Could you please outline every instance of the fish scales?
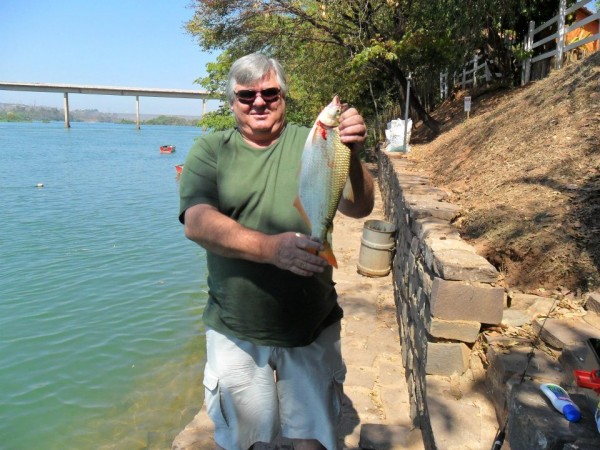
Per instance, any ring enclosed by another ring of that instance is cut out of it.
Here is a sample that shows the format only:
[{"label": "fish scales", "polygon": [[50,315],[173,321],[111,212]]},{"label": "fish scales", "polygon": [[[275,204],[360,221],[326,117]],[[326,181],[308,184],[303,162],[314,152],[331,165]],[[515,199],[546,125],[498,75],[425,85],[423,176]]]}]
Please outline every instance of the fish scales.
[{"label": "fish scales", "polygon": [[341,142],[338,128],[341,105],[337,96],[333,100],[321,113],[315,122],[306,142],[302,157],[299,185],[299,190],[295,205],[304,219],[311,229],[311,237],[323,243],[324,249],[321,254],[332,266],[337,267],[337,262],[331,248],[331,236],[334,218],[343,192],[348,182],[351,154],[349,147]]}]

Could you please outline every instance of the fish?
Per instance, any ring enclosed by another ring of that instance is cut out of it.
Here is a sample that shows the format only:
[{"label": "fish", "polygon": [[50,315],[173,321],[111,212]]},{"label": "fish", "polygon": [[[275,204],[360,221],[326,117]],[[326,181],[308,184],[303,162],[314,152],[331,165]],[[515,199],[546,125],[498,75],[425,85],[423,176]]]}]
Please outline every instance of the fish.
[{"label": "fish", "polygon": [[309,133],[302,154],[299,171],[298,194],[295,200],[294,205],[311,231],[310,238],[322,243],[324,248],[319,254],[331,265],[337,269],[337,261],[332,249],[331,241],[333,230],[333,220],[342,197],[353,200],[353,194],[349,176],[351,153],[350,147],[340,141],[339,120],[343,107],[337,94],[331,102],[320,112]]}]

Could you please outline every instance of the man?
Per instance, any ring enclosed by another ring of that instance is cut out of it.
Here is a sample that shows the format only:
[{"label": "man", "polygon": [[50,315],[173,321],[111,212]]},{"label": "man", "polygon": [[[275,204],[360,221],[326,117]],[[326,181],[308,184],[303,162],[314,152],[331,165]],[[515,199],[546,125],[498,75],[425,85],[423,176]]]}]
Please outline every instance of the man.
[{"label": "man", "polygon": [[[277,61],[256,53],[238,59],[231,67],[227,92],[229,103],[237,122],[237,129],[204,135],[192,148],[186,160],[180,183],[181,202],[179,219],[185,226],[186,237],[204,247],[207,253],[209,298],[203,317],[207,330],[207,360],[204,379],[207,410],[215,425],[215,441],[221,448],[246,450],[257,442],[270,442],[279,434],[294,440],[294,447],[304,449],[337,448],[337,426],[341,411],[341,389],[345,374],[340,345],[340,321],[342,314],[332,280],[332,268],[317,254],[323,245],[308,238],[310,232],[293,205],[298,189],[297,172],[309,128],[285,123],[285,108],[287,86],[283,69]],[[342,141],[352,148],[350,176],[354,191],[354,201],[342,199],[338,210],[355,218],[367,216],[373,208],[373,180],[358,156],[366,136],[365,122],[353,107],[341,114],[339,129]]]}]

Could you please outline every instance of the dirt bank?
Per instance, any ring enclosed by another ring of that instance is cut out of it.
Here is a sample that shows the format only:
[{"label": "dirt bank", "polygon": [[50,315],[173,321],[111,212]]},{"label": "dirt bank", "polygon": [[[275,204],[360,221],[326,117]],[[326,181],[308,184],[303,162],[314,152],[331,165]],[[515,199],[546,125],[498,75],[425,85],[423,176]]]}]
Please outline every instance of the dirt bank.
[{"label": "dirt bank", "polygon": [[473,97],[469,120],[463,111],[465,92],[460,92],[440,106],[432,115],[442,123],[442,134],[433,140],[423,125],[413,131],[410,152],[407,157],[415,163],[418,170],[429,175],[432,183],[447,190],[450,195],[449,201],[462,207],[463,212],[455,223],[463,237],[500,270],[507,285],[525,291],[537,290],[541,287],[550,290],[588,291],[600,285],[600,52],[555,72],[547,78],[513,90],[500,90]]}]

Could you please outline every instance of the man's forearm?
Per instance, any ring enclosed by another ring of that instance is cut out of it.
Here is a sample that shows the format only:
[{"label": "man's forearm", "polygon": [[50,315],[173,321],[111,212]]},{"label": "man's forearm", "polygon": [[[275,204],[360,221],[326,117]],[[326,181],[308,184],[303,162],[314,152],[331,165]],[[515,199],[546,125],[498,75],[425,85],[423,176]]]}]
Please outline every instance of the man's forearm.
[{"label": "man's forearm", "polygon": [[207,205],[197,205],[188,209],[185,214],[185,234],[187,238],[197,243],[206,249],[221,256],[244,259],[256,262],[269,262],[270,247],[269,236],[257,231],[246,228],[234,220],[224,215],[214,208]]},{"label": "man's forearm", "polygon": [[357,218],[365,217],[371,213],[374,205],[374,184],[370,173],[366,166],[362,163],[357,155],[353,153],[351,162],[349,176],[353,191],[354,196],[353,200],[342,198],[338,208],[340,212],[350,217]]}]

